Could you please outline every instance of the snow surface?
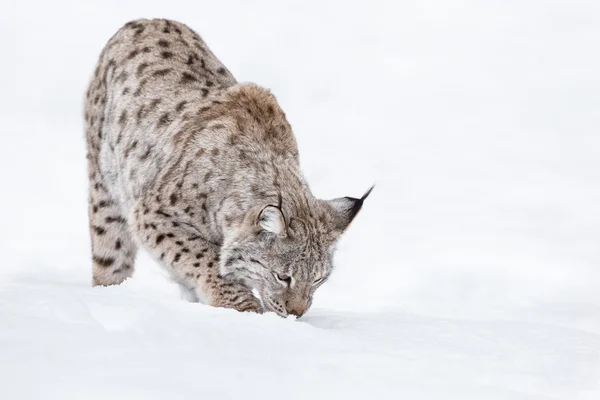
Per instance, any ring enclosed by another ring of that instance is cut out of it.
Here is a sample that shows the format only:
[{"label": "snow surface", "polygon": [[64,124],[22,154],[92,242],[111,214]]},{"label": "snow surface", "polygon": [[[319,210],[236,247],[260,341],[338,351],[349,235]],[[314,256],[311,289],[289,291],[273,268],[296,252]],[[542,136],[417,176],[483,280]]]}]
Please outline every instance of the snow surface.
[{"label": "snow surface", "polygon": [[[5,399],[441,399],[600,399],[600,52],[600,4],[597,0],[381,1],[236,1],[0,1],[1,62],[0,67],[0,164],[2,227],[0,234],[0,398]],[[361,195],[374,181],[378,185],[340,245],[334,277],[319,291],[310,312],[300,320],[237,313],[182,301],[176,288],[147,256],[140,255],[135,278],[118,287],[90,288],[91,273],[87,227],[85,155],[82,122],[83,93],[103,44],[125,21],[140,17],[165,17],[181,20],[197,30],[240,81],[254,81],[274,90],[297,134],[304,172],[315,193],[323,198]]]}]

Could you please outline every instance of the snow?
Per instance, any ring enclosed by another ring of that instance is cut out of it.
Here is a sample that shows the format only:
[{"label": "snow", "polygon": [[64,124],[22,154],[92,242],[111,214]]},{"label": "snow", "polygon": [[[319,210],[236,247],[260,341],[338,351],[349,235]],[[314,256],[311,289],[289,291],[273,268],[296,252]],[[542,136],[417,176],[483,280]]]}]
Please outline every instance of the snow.
[{"label": "snow", "polygon": [[[600,134],[600,55],[600,4],[596,1],[497,0],[448,2],[443,0],[283,2],[273,0],[206,2],[177,1],[25,2],[6,0],[0,6],[0,32],[3,44],[0,83],[2,213],[0,285],[0,397],[10,399],[192,399],[309,399],[551,399],[584,400],[600,398]],[[240,81],[254,81],[274,90],[298,137],[303,168],[314,192],[321,197],[359,196],[374,183],[378,184],[339,246],[334,277],[318,291],[313,308],[300,320],[245,314],[184,302],[175,286],[145,254],[139,257],[134,278],[117,287],[92,288],[87,223],[85,154],[82,127],[83,94],[101,47],[125,21],[140,17],[161,16],[181,20],[197,30]]]}]

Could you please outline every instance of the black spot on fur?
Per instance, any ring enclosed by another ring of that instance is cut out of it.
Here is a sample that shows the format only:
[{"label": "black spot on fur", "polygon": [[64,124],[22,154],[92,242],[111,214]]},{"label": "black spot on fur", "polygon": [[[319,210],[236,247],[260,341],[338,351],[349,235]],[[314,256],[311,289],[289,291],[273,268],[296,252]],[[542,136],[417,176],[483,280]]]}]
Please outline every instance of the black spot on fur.
[{"label": "black spot on fur", "polygon": [[173,57],[173,53],[166,51],[165,51],[161,53],[161,57],[164,59],[169,59]]},{"label": "black spot on fur", "polygon": [[125,158],[128,158],[131,152],[137,147],[138,143],[137,141],[133,141],[130,146],[126,149],[125,154]]},{"label": "black spot on fur", "polygon": [[187,101],[181,101],[176,107],[176,112],[181,112],[184,108],[187,103]]},{"label": "black spot on fur", "polygon": [[202,95],[202,97],[206,97],[207,96],[209,92],[208,89],[204,88],[201,89]]},{"label": "black spot on fur", "polygon": [[197,262],[192,265],[196,268],[198,268],[200,265],[200,263]]},{"label": "black spot on fur", "polygon": [[158,70],[152,73],[152,76],[157,77],[162,77],[170,73],[173,70],[170,68],[166,68],[164,69]]},{"label": "black spot on fur", "polygon": [[130,60],[134,58],[139,54],[139,50],[136,49],[132,51],[128,54],[127,59]]},{"label": "black spot on fur", "polygon": [[161,103],[161,99],[154,99],[150,102],[149,106],[149,110],[153,110],[155,109],[157,105]]},{"label": "black spot on fur", "polygon": [[93,226],[93,228],[94,232],[98,235],[104,235],[106,233],[106,229],[100,226]]},{"label": "black spot on fur", "polygon": [[145,26],[141,25],[136,25],[135,30],[134,36],[139,36],[145,30]]},{"label": "black spot on fur", "polygon": [[120,250],[122,245],[122,243],[120,239],[117,239],[115,243],[115,250]]},{"label": "black spot on fur", "polygon": [[127,119],[127,111],[124,109],[121,114],[118,121],[120,123],[118,124],[122,126],[126,123]]},{"label": "black spot on fur", "polygon": [[159,122],[158,121],[159,126],[163,126],[169,123],[170,121],[170,117],[169,113],[165,113],[160,117]]},{"label": "black spot on fur", "polygon": [[158,41],[158,45],[161,47],[166,48],[170,46],[170,43],[167,41],[163,39],[162,39]]},{"label": "black spot on fur", "polygon": [[105,218],[105,222],[108,223],[120,223],[124,224],[127,223],[126,219],[121,216],[110,216]]},{"label": "black spot on fur", "polygon": [[[106,192],[106,189],[103,184],[97,182],[97,183],[94,184],[94,189],[97,190],[101,191]],[[106,207],[113,204],[111,201],[100,201],[98,204],[99,208]]]},{"label": "black spot on fur", "polygon": [[216,70],[217,72],[218,73],[222,75],[226,75],[226,71],[225,68],[221,67],[220,67]]},{"label": "black spot on fur", "polygon": [[115,261],[114,258],[108,257],[104,257],[94,256],[93,259],[94,262],[99,265],[103,267],[110,267],[114,262]]},{"label": "black spot on fur", "polygon": [[185,83],[195,82],[199,80],[194,76],[191,74],[187,72],[183,72],[182,75],[182,77],[180,83],[187,84]]},{"label": "black spot on fur", "polygon": [[142,161],[146,160],[149,156],[151,152],[152,148],[151,146],[148,146],[146,152],[140,156],[140,160]]},{"label": "black spot on fur", "polygon": [[156,239],[156,243],[157,245],[161,243],[164,240],[165,236],[164,234],[159,234]]},{"label": "black spot on fur", "polygon": [[178,262],[180,260],[181,256],[181,254],[180,253],[176,253],[175,257],[174,258],[173,262]]}]

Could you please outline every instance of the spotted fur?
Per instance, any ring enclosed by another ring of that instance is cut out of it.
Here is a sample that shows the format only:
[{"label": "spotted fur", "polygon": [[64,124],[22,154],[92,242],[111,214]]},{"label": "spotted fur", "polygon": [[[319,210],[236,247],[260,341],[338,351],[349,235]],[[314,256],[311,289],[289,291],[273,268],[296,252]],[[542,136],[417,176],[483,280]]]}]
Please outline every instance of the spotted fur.
[{"label": "spotted fur", "polygon": [[136,251],[141,246],[168,270],[176,281],[196,299],[215,306],[255,312],[274,311],[281,315],[302,315],[310,305],[314,291],[330,274],[335,242],[357,213],[364,199],[342,198],[329,201],[318,200],[313,196],[300,172],[296,142],[292,130],[274,96],[267,90],[253,84],[238,83],[195,32],[183,24],[167,20],[139,20],[128,23],[111,38],[102,52],[86,96],[85,126],[88,149],[90,231],[92,241],[93,285],[117,285],[133,274]]}]

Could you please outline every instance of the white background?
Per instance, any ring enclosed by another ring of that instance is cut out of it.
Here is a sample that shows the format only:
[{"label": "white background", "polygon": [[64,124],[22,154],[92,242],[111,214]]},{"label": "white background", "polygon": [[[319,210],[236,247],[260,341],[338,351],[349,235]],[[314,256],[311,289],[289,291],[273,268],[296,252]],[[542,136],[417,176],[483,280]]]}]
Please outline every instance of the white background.
[{"label": "white background", "polygon": [[[0,225],[0,398],[226,399],[251,398],[502,399],[599,399],[600,395],[600,2],[592,0],[536,0],[455,1],[433,0],[375,1],[34,1],[0,0]],[[182,302],[175,287],[146,255],[139,256],[135,277],[118,287],[92,289],[87,218],[87,184],[82,112],[85,89],[103,45],[128,19],[162,17],[183,21],[198,32],[239,81],[252,81],[272,89],[285,111],[299,141],[302,167],[315,195],[325,198],[360,195],[374,182],[378,185],[339,246],[333,278],[318,292],[311,312],[299,320],[243,314]]]}]

